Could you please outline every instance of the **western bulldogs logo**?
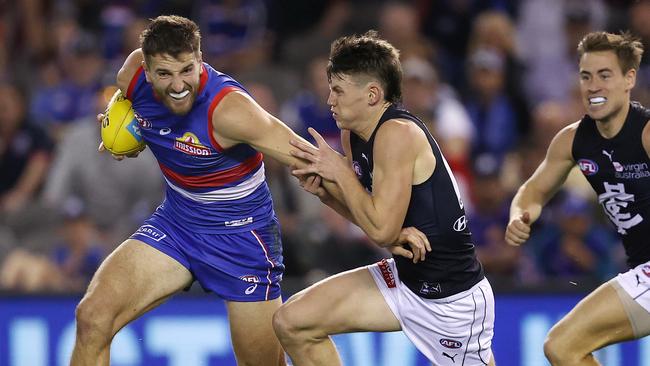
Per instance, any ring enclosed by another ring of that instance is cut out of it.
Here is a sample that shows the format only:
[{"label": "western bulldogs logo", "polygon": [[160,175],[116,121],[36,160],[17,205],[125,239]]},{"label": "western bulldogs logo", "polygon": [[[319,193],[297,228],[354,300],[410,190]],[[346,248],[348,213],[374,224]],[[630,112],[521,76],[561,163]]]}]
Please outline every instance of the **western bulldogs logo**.
[{"label": "western bulldogs logo", "polygon": [[152,123],[149,121],[140,116],[137,112],[134,111],[134,115],[139,124],[140,128],[145,129],[149,129],[152,127]]},{"label": "western bulldogs logo", "polygon": [[585,176],[589,176],[593,175],[597,173],[599,169],[598,165],[593,161],[588,159],[581,159],[578,161],[578,165],[581,171]]}]

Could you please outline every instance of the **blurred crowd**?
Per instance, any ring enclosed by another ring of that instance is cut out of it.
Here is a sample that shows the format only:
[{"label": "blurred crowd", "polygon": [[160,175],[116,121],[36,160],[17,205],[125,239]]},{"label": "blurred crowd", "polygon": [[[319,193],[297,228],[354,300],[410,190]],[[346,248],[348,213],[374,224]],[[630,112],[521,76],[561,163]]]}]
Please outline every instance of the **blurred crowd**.
[{"label": "blurred crowd", "polygon": [[[105,256],[140,225],[162,200],[164,182],[153,157],[147,150],[137,158],[116,162],[107,153],[98,154],[99,131],[95,117],[113,93],[115,76],[125,57],[139,45],[139,35],[149,19],[161,14],[179,14],[195,20],[201,26],[203,59],[241,82],[261,105],[307,139],[306,127],[314,127],[334,146],[340,146],[338,130],[326,104],[328,86],[325,71],[330,42],[338,36],[375,29],[402,51],[404,106],[423,119],[440,145],[460,184],[478,254],[495,288],[529,288],[539,286],[579,286],[605,280],[625,268],[624,254],[611,226],[604,218],[585,179],[576,170],[536,224],[531,240],[523,247],[510,247],[503,241],[510,201],[516,190],[542,160],[551,138],[564,126],[581,118],[584,113],[578,87],[576,45],[585,33],[596,30],[630,30],[650,47],[650,1],[600,0],[428,0],[399,1],[357,0],[200,0],[189,2],[178,0],[23,0],[0,5],[0,289],[15,291],[81,291]],[[302,190],[284,166],[267,159],[267,175],[282,226],[287,280],[301,287],[333,273],[372,262],[388,255],[371,244],[362,232]],[[650,107],[650,56],[644,57],[632,98]]]}]

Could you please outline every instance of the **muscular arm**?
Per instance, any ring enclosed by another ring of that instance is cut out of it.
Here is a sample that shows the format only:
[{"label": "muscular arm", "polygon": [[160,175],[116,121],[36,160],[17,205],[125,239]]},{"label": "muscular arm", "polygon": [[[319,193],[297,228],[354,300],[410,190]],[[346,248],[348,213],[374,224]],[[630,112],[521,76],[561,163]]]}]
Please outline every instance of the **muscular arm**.
[{"label": "muscular arm", "polygon": [[221,146],[226,149],[241,143],[247,144],[266,155],[275,159],[287,166],[293,166],[302,167],[306,165],[304,161],[291,155],[293,147],[289,144],[292,139],[308,143],[304,139],[291,130],[287,125],[267,112],[250,97],[242,92],[236,91],[227,94],[215,109],[212,116],[212,123],[214,130],[214,137]]},{"label": "muscular arm", "polygon": [[355,221],[373,241],[383,246],[393,244],[397,239],[402,228],[410,198],[414,167],[414,163],[417,156],[417,145],[413,141],[424,136],[418,135],[414,125],[397,121],[390,121],[383,124],[377,132],[374,145],[374,162],[372,195],[367,192],[358,180],[351,166],[336,177],[336,182],[340,187],[340,192],[347,207]]},{"label": "muscular arm", "polygon": [[117,74],[117,85],[124,95],[126,95],[130,83],[137,70],[142,64],[144,57],[141,49],[136,49],[128,56],[123,65]]},{"label": "muscular arm", "polygon": [[[571,169],[575,164],[571,152],[573,141],[578,122],[564,128],[555,136],[550,145],[544,160],[533,174],[519,189],[512,202],[510,210],[510,221],[506,234],[506,240],[511,244],[518,245],[523,243],[527,238],[530,225],[539,218],[543,207],[546,203],[557,191],[565,181]],[[526,225],[525,229],[521,224]],[[520,232],[523,228],[524,233]]]}]

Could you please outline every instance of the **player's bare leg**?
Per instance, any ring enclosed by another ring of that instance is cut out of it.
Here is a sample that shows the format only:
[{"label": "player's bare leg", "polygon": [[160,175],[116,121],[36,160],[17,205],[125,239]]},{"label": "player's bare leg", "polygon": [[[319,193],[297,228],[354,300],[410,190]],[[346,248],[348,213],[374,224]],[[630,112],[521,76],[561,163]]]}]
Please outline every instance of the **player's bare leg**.
[{"label": "player's bare leg", "polygon": [[388,306],[367,268],[360,268],[333,276],[294,295],[274,316],[273,323],[276,333],[295,366],[318,365],[336,366],[342,364],[337,351],[329,335],[357,331],[371,331],[380,332],[401,330],[400,324]]},{"label": "player's bare leg", "polygon": [[553,366],[585,366],[600,365],[591,353],[607,345],[635,338],[626,312],[618,296],[616,289],[609,283],[605,283],[578,303],[575,308],[556,324],[550,331],[544,346],[545,355]]},{"label": "player's bare leg", "polygon": [[226,302],[233,346],[238,366],[259,366],[263,365],[274,366],[286,366],[284,353],[272,327],[272,316],[282,303],[281,297],[274,300],[255,302]]},{"label": "player's bare leg", "polygon": [[188,270],[172,258],[137,240],[129,239],[120,245],[102,264],[94,276],[85,295],[76,309],[76,317],[77,327],[75,344],[71,362],[72,366],[101,365],[109,365],[110,344],[114,335],[124,326],[147,311],[160,304],[176,292],[191,284],[192,277]]}]

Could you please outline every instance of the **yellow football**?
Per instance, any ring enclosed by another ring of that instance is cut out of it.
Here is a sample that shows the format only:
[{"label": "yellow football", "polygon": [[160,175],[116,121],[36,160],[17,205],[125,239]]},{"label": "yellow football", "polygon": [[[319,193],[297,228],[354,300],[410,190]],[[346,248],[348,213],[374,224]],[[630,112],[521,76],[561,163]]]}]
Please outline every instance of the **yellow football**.
[{"label": "yellow football", "polygon": [[135,116],[132,104],[118,89],[109,102],[106,109],[101,125],[101,136],[105,149],[116,155],[125,155],[140,151],[145,148],[145,142],[141,136],[139,124]]}]

